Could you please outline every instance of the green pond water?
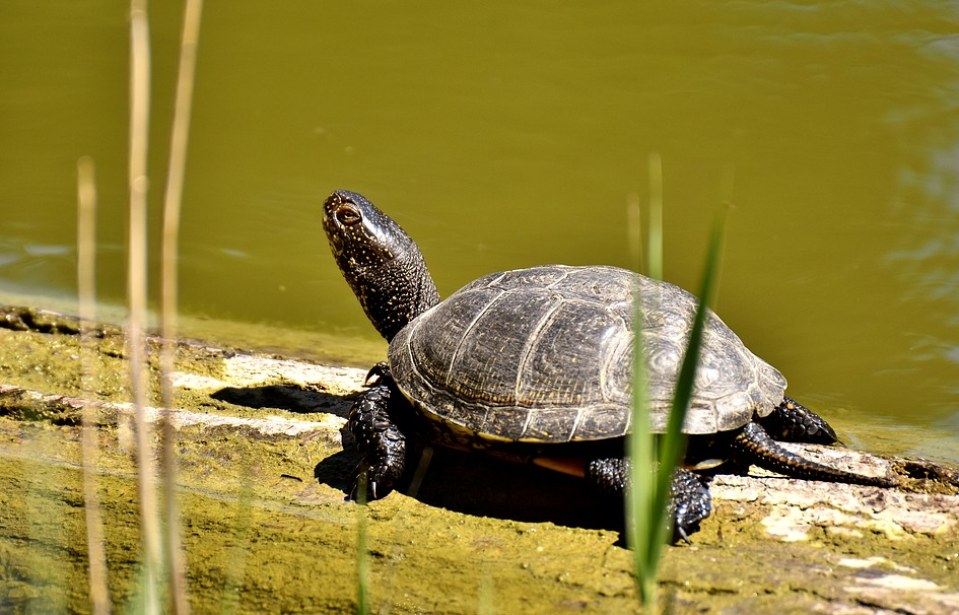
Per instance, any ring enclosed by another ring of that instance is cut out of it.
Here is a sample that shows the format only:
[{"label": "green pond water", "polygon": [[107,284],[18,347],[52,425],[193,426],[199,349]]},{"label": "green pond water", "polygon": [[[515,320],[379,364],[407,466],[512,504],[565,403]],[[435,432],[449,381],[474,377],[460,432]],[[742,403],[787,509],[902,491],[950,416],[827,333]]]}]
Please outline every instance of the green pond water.
[{"label": "green pond water", "polygon": [[[650,154],[662,157],[666,279],[692,289],[698,285],[708,230],[721,201],[732,202],[716,310],[753,350],[786,373],[792,394],[836,422],[852,445],[867,431],[878,445],[957,461],[959,446],[959,4],[937,0],[849,2],[652,2],[552,3],[532,1],[480,3],[207,1],[203,18],[181,233],[180,294],[183,314],[238,323],[266,323],[328,340],[322,354],[362,365],[384,349],[333,263],[320,224],[321,201],[336,187],[360,191],[400,221],[419,243],[443,295],[487,272],[546,263],[633,265],[626,203],[648,203]],[[96,164],[100,203],[98,226],[98,293],[104,304],[123,302],[125,293],[129,41],[126,3],[102,0],[49,1],[4,0],[0,13],[0,289],[60,300],[76,294],[76,162],[88,154]],[[182,6],[177,2],[152,2],[151,254],[156,258]],[[928,437],[900,443],[897,433],[918,428]],[[290,353],[309,352],[288,335],[282,343]]]}]

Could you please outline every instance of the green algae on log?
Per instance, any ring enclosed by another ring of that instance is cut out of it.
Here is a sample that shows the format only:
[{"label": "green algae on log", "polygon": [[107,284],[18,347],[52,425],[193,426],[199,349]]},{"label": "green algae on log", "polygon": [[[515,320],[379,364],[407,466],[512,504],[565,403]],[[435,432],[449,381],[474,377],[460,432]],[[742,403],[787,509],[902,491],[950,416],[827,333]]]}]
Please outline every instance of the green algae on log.
[{"label": "green algae on log", "polygon": [[[596,511],[597,501],[574,479],[481,458],[437,451],[415,499],[397,492],[363,509],[343,500],[354,458],[344,447],[341,429],[353,395],[360,389],[366,371],[182,340],[177,343],[175,424],[178,431],[178,491],[187,556],[190,599],[194,610],[343,612],[356,608],[357,514],[367,513],[372,608],[399,612],[554,611],[638,612],[627,553],[621,546],[616,510]],[[677,612],[830,610],[924,612],[959,612],[959,476],[954,468],[924,461],[881,457],[839,448],[799,446],[804,454],[867,473],[898,473],[905,488],[893,490],[786,479],[752,470],[748,475],[720,474],[713,479],[714,513],[688,543],[667,549],[661,579],[670,607]],[[135,597],[139,555],[138,513],[122,329],[97,325],[91,353],[81,350],[76,319],[46,311],[9,307],[0,312],[0,611],[88,611],[78,417],[88,407],[98,419],[99,463],[95,471],[102,504],[111,598],[115,605],[131,604]],[[90,367],[94,393],[81,390],[78,358]],[[155,339],[151,339],[151,374],[156,380]]]}]

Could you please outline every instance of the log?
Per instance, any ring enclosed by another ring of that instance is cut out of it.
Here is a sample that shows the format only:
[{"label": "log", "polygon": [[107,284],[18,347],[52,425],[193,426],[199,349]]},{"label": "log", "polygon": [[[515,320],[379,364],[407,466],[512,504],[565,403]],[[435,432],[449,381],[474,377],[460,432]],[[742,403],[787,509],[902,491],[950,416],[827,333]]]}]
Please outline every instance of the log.
[{"label": "log", "polygon": [[[629,551],[624,546],[621,508],[595,497],[578,480],[544,470],[436,449],[414,494],[397,492],[364,508],[345,500],[355,460],[343,427],[353,397],[361,388],[367,370],[177,339],[176,406],[168,414],[153,406],[145,412],[151,422],[169,417],[177,431],[178,472],[175,479],[184,529],[191,604],[200,613],[233,604],[243,611],[355,611],[358,520],[364,518],[371,571],[372,608],[402,612],[475,612],[482,609],[512,612],[638,612]],[[959,611],[959,473],[953,466],[924,460],[874,455],[845,448],[788,444],[808,457],[859,472],[899,477],[901,488],[891,489],[788,479],[753,468],[741,473],[716,473],[711,482],[715,510],[689,542],[666,548],[660,579],[665,605],[677,612],[795,612],[804,611],[938,613]],[[48,311],[9,306],[0,308],[0,584],[4,609],[45,611],[88,610],[81,482],[84,471],[95,474],[101,497],[112,601],[120,605],[136,593],[139,529],[123,330],[99,323],[83,344],[77,319]],[[95,469],[80,465],[80,424],[84,411],[94,419],[100,445]],[[155,388],[157,338],[148,339]]]}]

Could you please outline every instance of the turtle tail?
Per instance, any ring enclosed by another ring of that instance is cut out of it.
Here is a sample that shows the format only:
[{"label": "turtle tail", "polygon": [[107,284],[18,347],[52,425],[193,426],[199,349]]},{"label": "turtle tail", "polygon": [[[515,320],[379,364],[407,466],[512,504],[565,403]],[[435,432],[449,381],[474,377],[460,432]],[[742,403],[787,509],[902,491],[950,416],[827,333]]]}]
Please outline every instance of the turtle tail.
[{"label": "turtle tail", "polygon": [[754,422],[750,422],[733,437],[731,445],[739,458],[754,463],[759,466],[795,478],[846,483],[882,487],[894,487],[898,483],[888,478],[862,475],[827,466],[810,460],[785,449],[764,430],[762,426]]}]

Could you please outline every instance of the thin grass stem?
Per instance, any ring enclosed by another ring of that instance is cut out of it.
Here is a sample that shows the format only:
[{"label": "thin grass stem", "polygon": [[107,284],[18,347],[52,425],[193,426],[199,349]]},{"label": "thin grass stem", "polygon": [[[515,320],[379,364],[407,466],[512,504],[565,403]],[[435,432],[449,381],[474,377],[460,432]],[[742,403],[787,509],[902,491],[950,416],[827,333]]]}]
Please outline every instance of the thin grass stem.
[{"label": "thin grass stem", "polygon": [[714,224],[710,239],[702,281],[699,291],[699,301],[680,370],[665,433],[660,446],[659,465],[654,511],[661,516],[662,522],[658,524],[660,539],[652,542],[651,560],[658,561],[663,546],[666,540],[671,520],[666,517],[673,471],[680,465],[685,454],[686,438],[682,430],[695,385],[695,377],[700,363],[699,357],[706,321],[713,298],[724,233],[725,215],[720,215]]},{"label": "thin grass stem", "polygon": [[[658,440],[651,430],[649,420],[648,377],[642,338],[643,300],[637,291],[634,296],[633,407],[628,452],[632,461],[631,484],[627,494],[627,532],[629,543],[634,552],[634,568],[638,595],[643,605],[653,613],[657,610],[656,582],[663,547],[669,535],[672,520],[668,515],[672,478],[685,453],[685,438],[682,429],[693,391],[703,334],[717,279],[726,215],[717,217],[709,243],[698,305],[679,372],[665,432]],[[662,229],[661,200],[661,166],[658,155],[650,157],[651,191],[652,210],[660,209],[659,213],[650,213],[650,247],[648,263],[662,271],[661,248]],[[654,254],[654,247],[658,244],[659,255]],[[647,297],[646,305],[656,305]]]},{"label": "thin grass stem", "polygon": [[[95,318],[95,299],[96,213],[97,199],[94,162],[91,158],[85,156],[78,159],[78,294],[80,329],[80,390],[92,395],[94,388],[94,373],[90,358],[94,341],[91,328]],[[95,410],[91,404],[82,410],[81,451],[83,475],[84,508],[88,549],[89,589],[92,611],[96,615],[107,615],[110,611],[106,561],[101,510],[96,478],[98,463],[98,448]]]},{"label": "thin grass stem", "polygon": [[648,235],[647,276],[657,280],[663,279],[664,260],[663,249],[664,238],[663,225],[663,181],[662,160],[659,153],[655,152],[650,154],[649,159],[650,195]]},{"label": "thin grass stem", "polygon": [[189,612],[185,564],[182,548],[176,493],[176,431],[173,425],[172,412],[176,402],[174,394],[173,381],[177,329],[179,228],[193,92],[197,47],[203,0],[188,0],[185,8],[172,130],[171,146],[163,213],[163,227],[161,251],[161,334],[162,340],[160,360],[163,417],[162,426],[163,453],[162,457],[164,508],[164,551],[168,565],[167,574],[169,580],[170,604],[174,613],[184,615]]},{"label": "thin grass stem", "polygon": [[643,238],[642,209],[640,196],[637,192],[633,192],[627,195],[627,241],[631,265],[633,270],[639,272],[645,271],[643,250],[644,244]]},{"label": "thin grass stem", "polygon": [[[655,585],[656,579],[655,570],[650,570],[646,555],[649,551],[648,541],[652,539],[649,523],[655,484],[656,443],[649,424],[649,410],[648,387],[642,332],[643,315],[639,284],[633,289],[633,319],[635,330],[632,358],[632,398],[631,431],[627,443],[627,455],[631,462],[629,483],[625,499],[626,530],[627,542],[633,554],[634,579],[641,604],[652,607],[656,601]],[[627,229],[634,270],[647,271],[650,264],[650,245],[644,239],[642,220],[642,208],[638,194],[631,194],[627,201]],[[646,235],[658,234],[661,238],[661,229],[646,228]],[[661,217],[654,220],[661,223]]]},{"label": "thin grass stem", "polygon": [[[632,400],[631,432],[627,444],[627,456],[631,460],[630,481],[626,496],[626,519],[627,541],[633,553],[636,587],[641,603],[652,610],[656,609],[656,580],[658,563],[650,560],[649,555],[652,551],[651,541],[656,540],[654,505],[656,497],[657,442],[649,421],[648,374],[646,368],[642,331],[643,316],[640,289],[637,282],[633,303],[635,330],[633,349]],[[638,195],[628,200],[628,229],[635,270],[642,270],[644,257],[643,244],[646,244],[645,258],[646,272],[652,277],[662,276],[662,193],[661,160],[658,154],[651,154],[649,160],[650,188],[650,211],[645,243],[642,222],[642,213]]]},{"label": "thin grass stem", "polygon": [[[655,497],[656,447],[655,437],[651,432],[649,419],[648,378],[641,332],[638,325],[634,336],[632,388],[633,395],[631,425],[631,433],[628,440],[628,455],[631,462],[630,482],[626,497],[626,519],[627,541],[633,553],[634,575],[640,602],[654,610],[656,601],[656,576],[655,561],[652,568],[647,555],[651,549],[650,543],[655,537],[650,524],[652,520],[652,503]],[[638,287],[634,300],[634,323],[643,323]]]},{"label": "thin grass stem", "polygon": [[367,543],[367,490],[368,486],[366,472],[359,474],[357,489],[357,574],[357,615],[366,615],[370,614],[369,594],[370,572],[370,561]]},{"label": "thin grass stem", "polygon": [[128,322],[128,353],[130,364],[132,396],[135,408],[136,454],[141,518],[140,523],[143,548],[143,583],[141,597],[144,613],[160,613],[159,574],[162,569],[157,499],[155,489],[155,467],[152,430],[145,413],[147,401],[146,346],[145,333],[147,310],[147,193],[148,186],[147,163],[150,99],[150,62],[149,29],[146,0],[131,0],[130,22],[131,34],[131,93],[129,171],[130,193],[130,212],[128,280],[129,317]]}]

